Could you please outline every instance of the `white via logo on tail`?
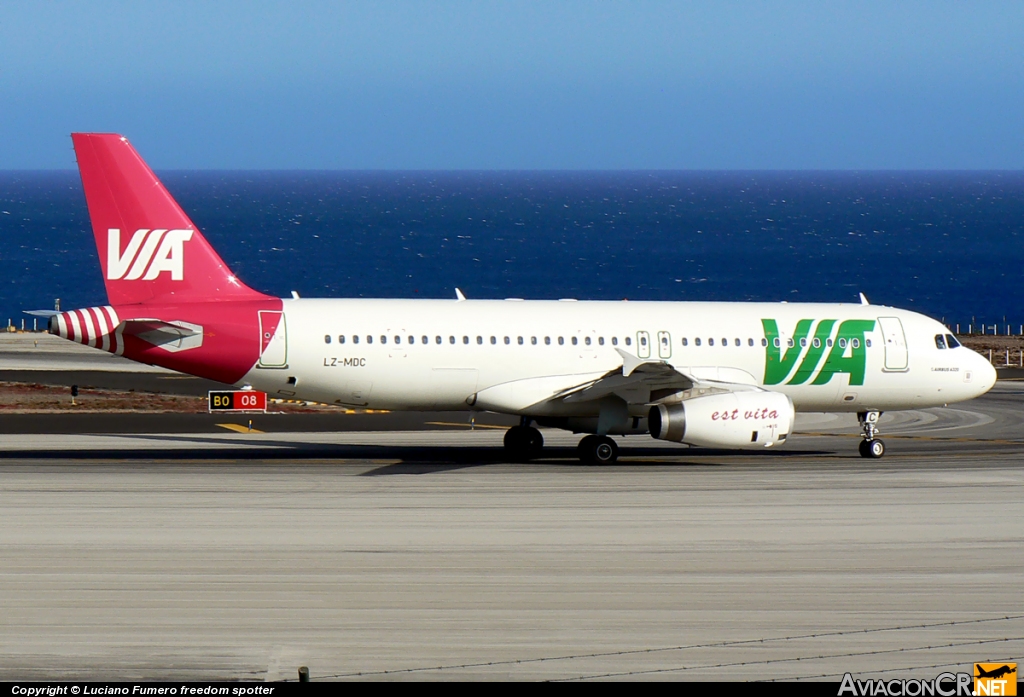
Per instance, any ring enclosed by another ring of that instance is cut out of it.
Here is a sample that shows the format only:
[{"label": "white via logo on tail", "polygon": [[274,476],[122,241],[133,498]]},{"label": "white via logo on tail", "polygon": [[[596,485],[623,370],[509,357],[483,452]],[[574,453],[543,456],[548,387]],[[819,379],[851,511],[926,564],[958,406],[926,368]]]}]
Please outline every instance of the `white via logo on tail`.
[{"label": "white via logo on tail", "polygon": [[107,280],[154,280],[164,271],[170,272],[172,280],[179,281],[183,280],[183,244],[192,238],[193,230],[189,229],[140,229],[135,232],[123,254],[121,252],[121,240],[120,229],[108,229]]}]

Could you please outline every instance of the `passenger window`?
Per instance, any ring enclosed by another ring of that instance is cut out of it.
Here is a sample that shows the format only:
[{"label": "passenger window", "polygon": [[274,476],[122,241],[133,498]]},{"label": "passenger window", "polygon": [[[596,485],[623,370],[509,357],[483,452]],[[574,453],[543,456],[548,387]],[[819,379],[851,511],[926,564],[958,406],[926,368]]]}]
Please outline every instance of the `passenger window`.
[{"label": "passenger window", "polygon": [[346,343],[346,339],[345,335],[339,335],[338,339],[340,344],[344,344]]},{"label": "passenger window", "polygon": [[576,336],[572,336],[574,337],[571,337],[571,342],[574,346],[578,344],[578,339]]},{"label": "passenger window", "polygon": [[788,338],[787,341],[787,346],[791,348],[795,346],[795,343],[793,338]]},{"label": "passenger window", "polygon": [[735,346],[739,347],[740,345],[741,347],[741,340],[738,338],[736,338],[735,341]]},{"label": "passenger window", "polygon": [[[766,338],[761,338],[761,343],[762,347],[767,347],[768,343]],[[775,346],[778,347],[778,343],[776,343]],[[778,341],[776,338],[776,342]]]},{"label": "passenger window", "polygon": [[387,342],[387,338],[385,335],[381,335],[380,340],[381,344],[386,344]]},{"label": "passenger window", "polygon": [[585,345],[591,345],[591,337],[587,336],[589,337],[585,337],[584,341]]},{"label": "passenger window", "polygon": [[535,336],[531,336],[531,345],[537,345],[538,343],[537,337]]},{"label": "passenger window", "polygon": [[946,337],[948,348],[956,348],[961,346],[958,340],[952,334],[947,334]]},{"label": "passenger window", "polygon": [[729,345],[728,342],[727,338],[723,338],[722,341],[722,345],[727,347]]},{"label": "passenger window", "polygon": [[839,338],[839,346],[841,349],[845,349],[847,345],[847,342],[845,338],[841,338],[840,340]]},{"label": "passenger window", "polygon": [[604,345],[605,341],[603,337],[599,337],[598,340],[598,344],[602,346]]},{"label": "passenger window", "polygon": [[368,344],[372,344],[373,343],[373,339],[372,335],[367,335],[366,339],[366,343]]},{"label": "passenger window", "polygon": [[860,346],[860,340],[857,338],[853,338],[851,341],[851,346],[855,349],[859,348]]},{"label": "passenger window", "polygon": [[865,339],[865,343],[866,347],[871,347],[872,343],[871,344],[871,339]]},{"label": "passenger window", "polygon": [[483,337],[478,335],[476,338],[476,342],[478,345],[482,345],[483,343]]},{"label": "passenger window", "polygon": [[807,339],[805,338],[801,338],[800,341],[800,346],[803,348],[807,346]]},{"label": "passenger window", "polygon": [[754,346],[754,342],[753,338],[748,338],[748,346],[752,347]]},{"label": "passenger window", "polygon": [[640,344],[643,348],[647,346],[647,337],[645,336],[641,336],[639,340]]},{"label": "passenger window", "polygon": [[354,344],[358,344],[360,339],[358,335],[353,335],[353,342]]},{"label": "passenger window", "polygon": [[681,340],[682,346],[688,346],[688,339],[685,337],[684,336]]},{"label": "passenger window", "polygon": [[522,336],[518,336],[520,337],[517,337],[517,342],[519,345],[523,345],[524,343],[524,339]]},{"label": "passenger window", "polygon": [[631,337],[626,336],[624,340],[626,346],[631,346],[632,342]]},{"label": "passenger window", "polygon": [[773,341],[773,344],[775,348],[780,348],[781,346],[780,338],[779,337],[775,337]]},{"label": "passenger window", "polygon": [[821,347],[821,341],[819,338],[815,337],[812,342],[812,346],[816,349]]},{"label": "passenger window", "polygon": [[464,335],[463,338],[463,343],[464,345],[468,345],[470,342],[470,340],[468,336]]},{"label": "passenger window", "polygon": [[833,346],[833,340],[830,338],[826,340],[826,345],[829,349],[830,348]]},{"label": "passenger window", "polygon": [[939,334],[934,337],[935,344],[937,348],[942,350],[946,349],[946,346],[944,336],[941,334]]},{"label": "passenger window", "polygon": [[[510,343],[510,338],[507,336],[505,336],[504,339],[504,343],[507,345],[511,344]],[[521,341],[520,342],[521,344]]]},{"label": "passenger window", "polygon": [[550,345],[551,343],[551,339],[549,336],[545,336],[544,339],[545,346],[546,345]]},{"label": "passenger window", "polygon": [[401,337],[397,335],[394,338],[394,343],[396,344],[400,344],[401,342]]},{"label": "passenger window", "polygon": [[[435,339],[435,343],[438,345],[442,345],[442,338],[440,335],[436,335]],[[451,337],[452,343],[454,343],[454,337]]]},{"label": "passenger window", "polygon": [[611,343],[613,346],[617,346],[618,345],[618,341],[617,337],[612,337],[611,339]]},{"label": "passenger window", "polygon": [[699,338],[695,338],[695,346],[701,346],[701,339],[698,337]]},{"label": "passenger window", "polygon": [[325,335],[324,339],[326,344],[330,344],[331,342],[331,336],[329,335]]},{"label": "passenger window", "polygon": [[490,342],[492,345],[496,345],[497,341],[495,336],[491,336],[490,338]]},{"label": "passenger window", "polygon": [[714,346],[715,344],[715,342],[713,338],[709,338],[708,341],[708,345],[710,346]]},{"label": "passenger window", "polygon": [[558,338],[558,344],[560,345],[564,345],[564,338],[560,336]]}]

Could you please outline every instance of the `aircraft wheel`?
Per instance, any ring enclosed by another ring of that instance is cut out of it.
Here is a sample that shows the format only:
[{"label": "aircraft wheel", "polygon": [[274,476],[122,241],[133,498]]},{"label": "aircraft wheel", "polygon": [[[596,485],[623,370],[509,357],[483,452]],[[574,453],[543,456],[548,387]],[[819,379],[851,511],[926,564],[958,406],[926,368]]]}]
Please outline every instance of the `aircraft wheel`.
[{"label": "aircraft wheel", "polygon": [[613,464],[618,458],[618,447],[612,439],[606,436],[590,435],[581,440],[577,448],[580,460],[587,464]]},{"label": "aircraft wheel", "polygon": [[879,439],[861,441],[859,448],[860,455],[866,458],[877,459],[882,457],[885,453],[885,446],[883,441]]},{"label": "aircraft wheel", "polygon": [[587,435],[578,443],[577,450],[578,459],[585,464],[596,464],[592,459],[590,455],[592,451],[592,443],[598,437],[594,435]]},{"label": "aircraft wheel", "polygon": [[516,461],[527,461],[540,456],[543,448],[543,438],[540,432],[535,428],[527,426],[516,426],[509,429],[504,436],[504,446],[508,454]]}]

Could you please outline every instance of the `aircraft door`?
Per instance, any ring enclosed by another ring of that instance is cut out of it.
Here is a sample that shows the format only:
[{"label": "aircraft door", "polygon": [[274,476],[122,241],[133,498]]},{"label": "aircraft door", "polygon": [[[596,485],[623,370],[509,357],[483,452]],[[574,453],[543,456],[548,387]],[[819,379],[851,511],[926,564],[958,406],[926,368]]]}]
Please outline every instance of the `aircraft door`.
[{"label": "aircraft door", "polygon": [[649,333],[645,331],[637,332],[637,354],[639,358],[644,359],[650,358],[651,352],[650,340]]},{"label": "aircraft door", "polygon": [[658,331],[658,346],[659,358],[664,359],[670,359],[672,354],[671,336],[669,332],[665,331]]},{"label": "aircraft door", "polygon": [[261,351],[257,367],[262,368],[287,368],[287,347],[286,324],[284,313],[279,311],[259,311],[260,340]]},{"label": "aircraft door", "polygon": [[898,317],[879,317],[878,322],[883,336],[885,353],[885,371],[904,371],[908,369],[908,352],[903,327]]}]

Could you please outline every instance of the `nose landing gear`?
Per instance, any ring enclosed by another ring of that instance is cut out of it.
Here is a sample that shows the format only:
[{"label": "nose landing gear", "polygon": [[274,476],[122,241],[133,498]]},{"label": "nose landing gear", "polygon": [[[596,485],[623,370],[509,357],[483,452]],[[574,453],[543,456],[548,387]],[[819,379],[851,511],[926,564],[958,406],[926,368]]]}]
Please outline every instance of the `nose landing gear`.
[{"label": "nose landing gear", "polygon": [[881,458],[885,452],[885,446],[883,441],[877,438],[877,422],[882,412],[878,411],[867,411],[865,412],[859,412],[857,416],[862,429],[863,437],[859,447],[859,452],[862,457],[876,459]]}]

